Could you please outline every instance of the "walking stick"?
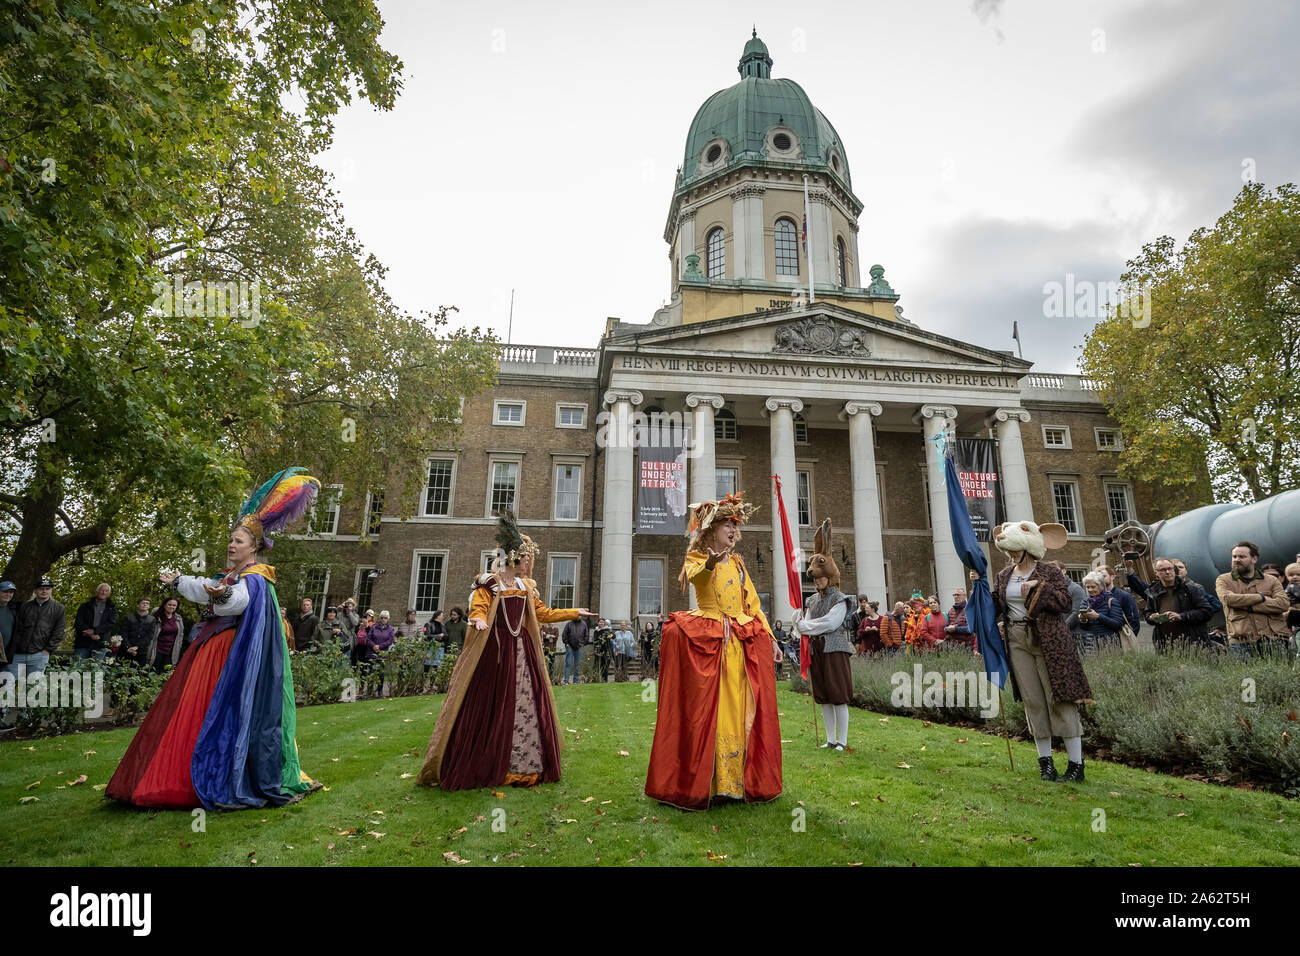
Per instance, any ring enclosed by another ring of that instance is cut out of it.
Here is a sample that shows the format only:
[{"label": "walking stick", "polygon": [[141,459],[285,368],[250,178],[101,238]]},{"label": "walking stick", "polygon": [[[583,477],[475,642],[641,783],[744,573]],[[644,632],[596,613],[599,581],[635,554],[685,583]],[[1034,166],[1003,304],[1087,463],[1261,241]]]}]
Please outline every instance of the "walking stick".
[{"label": "walking stick", "polygon": [[1002,717],[1011,772],[1014,774],[1014,762],[1010,745],[1010,739],[1009,730],[1006,719],[1005,711],[1002,704],[1002,691],[1000,687],[998,690],[999,708]]}]

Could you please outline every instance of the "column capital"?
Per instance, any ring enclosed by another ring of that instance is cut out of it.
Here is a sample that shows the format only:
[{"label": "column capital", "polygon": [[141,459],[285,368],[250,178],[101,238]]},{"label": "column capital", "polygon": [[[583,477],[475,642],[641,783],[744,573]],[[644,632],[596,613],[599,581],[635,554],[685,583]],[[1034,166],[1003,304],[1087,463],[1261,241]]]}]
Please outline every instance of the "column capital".
[{"label": "column capital", "polygon": [[953,406],[938,404],[924,404],[919,411],[912,416],[912,422],[917,425],[924,419],[942,418],[956,420],[957,416],[957,409]]},{"label": "column capital", "polygon": [[685,400],[687,407],[694,409],[702,404],[711,406],[715,411],[722,409],[725,403],[725,399],[722,395],[711,393],[691,393],[686,395]]},{"label": "column capital", "polygon": [[639,390],[629,389],[611,388],[604,393],[603,400],[603,405],[612,405],[625,400],[634,406],[642,403],[643,399],[643,394]]},{"label": "column capital", "polygon": [[797,398],[774,396],[766,399],[764,404],[768,414],[783,408],[787,408],[793,413],[798,413],[802,411],[804,407],[803,401]]},{"label": "column capital", "polygon": [[764,193],[766,188],[760,184],[749,182],[741,185],[730,191],[729,196],[734,200],[739,200],[749,197],[761,197]]},{"label": "column capital", "polygon": [[880,416],[883,412],[883,406],[878,402],[855,400],[851,400],[846,402],[842,409],[837,416],[839,420],[844,421],[858,414],[865,413],[872,417]]},{"label": "column capital", "polygon": [[1030,422],[1030,413],[1024,408],[998,408],[985,418],[985,427],[994,427],[995,423],[1003,423],[1013,420],[1025,423]]}]

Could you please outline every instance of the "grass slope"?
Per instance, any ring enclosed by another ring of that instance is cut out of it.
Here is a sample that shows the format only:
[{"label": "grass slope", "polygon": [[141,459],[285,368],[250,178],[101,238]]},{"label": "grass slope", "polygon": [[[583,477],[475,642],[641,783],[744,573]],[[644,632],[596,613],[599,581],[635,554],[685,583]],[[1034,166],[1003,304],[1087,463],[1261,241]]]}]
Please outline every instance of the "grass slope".
[{"label": "grass slope", "polygon": [[1089,761],[1085,785],[1070,786],[1040,782],[1032,745],[1013,744],[1017,773],[1008,770],[1005,741],[966,730],[852,710],[849,753],[815,750],[812,702],[780,686],[785,793],[770,805],[725,804],[705,813],[686,813],[651,802],[642,794],[656,711],[639,684],[571,685],[556,689],[564,745],[562,781],[535,789],[446,793],[415,786],[414,777],[441,701],[440,696],[367,701],[299,709],[301,765],[329,787],[288,808],[207,814],[203,833],[188,812],[148,812],[105,801],[101,793],[135,731],[128,729],[0,744],[0,865],[296,865],[531,865],[912,865],[1300,865],[1297,806],[1279,796],[1212,786]]}]

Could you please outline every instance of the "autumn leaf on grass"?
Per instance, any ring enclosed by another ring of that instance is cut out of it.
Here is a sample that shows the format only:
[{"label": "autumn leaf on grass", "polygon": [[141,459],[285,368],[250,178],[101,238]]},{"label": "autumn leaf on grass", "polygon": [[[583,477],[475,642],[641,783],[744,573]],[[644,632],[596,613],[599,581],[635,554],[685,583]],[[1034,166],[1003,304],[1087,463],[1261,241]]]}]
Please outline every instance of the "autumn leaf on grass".
[{"label": "autumn leaf on grass", "polygon": [[880,723],[885,724],[889,722],[889,718],[888,717],[884,717],[878,719]]},{"label": "autumn leaf on grass", "polygon": [[376,839],[382,838],[387,834],[372,830],[366,833]]},{"label": "autumn leaf on grass", "polygon": [[911,765],[905,762],[901,762],[897,764],[897,768],[906,769],[912,769]]},{"label": "autumn leaf on grass", "polygon": [[625,756],[630,756],[629,752],[625,750],[620,750],[619,752],[618,750],[618,755]]},{"label": "autumn leaf on grass", "polygon": [[493,796],[498,799],[504,799],[505,794],[503,792],[494,790],[492,793]]},{"label": "autumn leaf on grass", "polygon": [[956,738],[956,742],[959,743],[964,743],[968,742],[968,738]]},{"label": "autumn leaf on grass", "polygon": [[23,804],[27,804],[35,802],[38,802],[40,798],[35,796],[26,796],[20,798],[19,801],[20,805]]},{"label": "autumn leaf on grass", "polygon": [[106,789],[107,784],[97,784],[92,786],[92,790],[99,791]]},{"label": "autumn leaf on grass", "polygon": [[448,851],[443,854],[444,859],[456,864],[469,863],[469,860],[460,858],[458,854],[453,851]]},{"label": "autumn leaf on grass", "polygon": [[575,819],[564,819],[562,822],[566,824],[579,822]]},{"label": "autumn leaf on grass", "polygon": [[716,854],[709,850],[706,854],[707,859],[711,861],[721,861],[727,859],[727,854]]},{"label": "autumn leaf on grass", "polygon": [[80,775],[74,780],[69,783],[69,786],[76,786],[87,782],[88,778],[85,774]]},{"label": "autumn leaf on grass", "polygon": [[928,728],[932,726],[932,722],[928,721],[924,721],[922,726],[926,728]]},{"label": "autumn leaf on grass", "polygon": [[82,756],[87,756],[94,755],[98,752],[92,749],[93,750],[88,750],[82,753]]},{"label": "autumn leaf on grass", "polygon": [[248,861],[252,864],[257,864],[256,853],[255,851],[250,851],[247,855]]},{"label": "autumn leaf on grass", "polygon": [[594,797],[590,796],[581,801],[581,802],[585,804],[593,801]]},{"label": "autumn leaf on grass", "polygon": [[37,787],[42,783],[38,780],[28,784],[25,788],[25,790],[31,790]]},{"label": "autumn leaf on grass", "polygon": [[851,808],[853,806],[857,806],[859,805],[859,801],[851,801],[850,804]]},{"label": "autumn leaf on grass", "polygon": [[415,775],[409,772],[405,772],[400,775],[400,779],[407,779]]}]

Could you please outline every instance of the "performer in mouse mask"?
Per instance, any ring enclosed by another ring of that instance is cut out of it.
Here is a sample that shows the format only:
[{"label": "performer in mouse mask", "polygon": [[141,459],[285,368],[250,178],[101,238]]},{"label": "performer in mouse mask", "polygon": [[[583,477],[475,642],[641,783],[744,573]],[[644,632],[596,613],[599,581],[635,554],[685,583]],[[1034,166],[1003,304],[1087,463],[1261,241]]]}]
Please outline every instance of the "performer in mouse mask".
[{"label": "performer in mouse mask", "polygon": [[825,519],[814,537],[814,553],[809,560],[807,574],[817,588],[817,593],[807,600],[804,611],[795,613],[794,626],[798,632],[809,637],[810,681],[814,700],[821,705],[827,740],[821,747],[843,751],[847,745],[848,709],[853,693],[850,661],[853,650],[847,626],[847,607],[844,595],[839,591],[840,573],[831,555],[831,521]]},{"label": "performer in mouse mask", "polygon": [[[1065,576],[1058,563],[1043,560],[1047,550],[1064,547],[1068,532],[1061,524],[1038,525],[1030,521],[1012,521],[994,529],[994,546],[1009,556],[1011,562],[998,573],[992,591],[999,624],[1005,638],[1014,681],[1015,697],[1024,703],[1026,717],[1037,748],[1042,780],[1083,783],[1082,730],[1079,705],[1095,703],[1073,637],[1064,621],[1072,606]],[[1051,755],[1051,737],[1060,736],[1064,741],[1069,765],[1059,777]]]}]

